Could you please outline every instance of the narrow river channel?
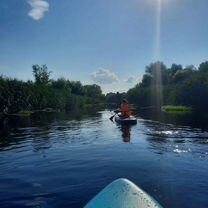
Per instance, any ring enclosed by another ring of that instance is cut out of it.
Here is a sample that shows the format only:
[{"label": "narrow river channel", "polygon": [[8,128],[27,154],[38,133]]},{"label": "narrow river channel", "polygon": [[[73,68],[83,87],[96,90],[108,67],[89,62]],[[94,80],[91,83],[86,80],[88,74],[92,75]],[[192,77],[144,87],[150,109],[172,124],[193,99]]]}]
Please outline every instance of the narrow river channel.
[{"label": "narrow river channel", "polygon": [[52,115],[37,119],[32,119],[6,124],[8,129],[2,128],[0,136],[0,208],[32,207],[51,208],[65,207],[76,208],[83,207],[96,193],[113,180],[121,177],[130,179],[160,202],[163,207],[170,208],[203,208],[208,207],[208,130],[183,124],[157,121],[138,116],[138,124],[133,126],[119,126],[109,120],[112,113],[106,110],[95,114],[81,117],[71,117],[67,115]]}]

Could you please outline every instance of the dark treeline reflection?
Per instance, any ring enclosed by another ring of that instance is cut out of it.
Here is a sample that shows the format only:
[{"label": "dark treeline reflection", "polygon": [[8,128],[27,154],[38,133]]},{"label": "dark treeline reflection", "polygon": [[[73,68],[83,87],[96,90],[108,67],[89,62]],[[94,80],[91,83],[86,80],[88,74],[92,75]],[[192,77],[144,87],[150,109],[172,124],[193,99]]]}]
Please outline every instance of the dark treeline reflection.
[{"label": "dark treeline reflection", "polygon": [[[110,120],[111,113],[106,110],[91,114],[87,113],[78,115],[69,113],[44,113],[33,115],[29,118],[11,117],[6,118],[1,124],[0,134],[0,152],[1,158],[0,163],[1,175],[0,180],[1,188],[1,207],[45,207],[83,207],[104,185],[117,178],[124,177],[134,181],[156,198],[165,207],[186,207],[187,201],[180,193],[186,193],[192,197],[192,207],[206,207],[207,194],[207,164],[208,132],[188,126],[181,126],[180,121],[177,125],[166,122],[153,121],[150,117],[146,119],[141,113],[137,114],[138,122],[135,126],[120,126]],[[38,200],[37,204],[33,203]]]},{"label": "dark treeline reflection", "polygon": [[205,115],[198,114],[194,112],[192,113],[174,112],[173,113],[159,112],[155,109],[145,109],[147,110],[141,109],[143,110],[138,110],[136,111],[136,115],[146,120],[150,120],[157,121],[164,123],[176,125],[181,126],[189,126],[193,128],[199,128],[206,131],[208,130],[208,125],[207,121],[204,116]]},{"label": "dark treeline reflection", "polygon": [[171,123],[171,118],[167,119],[168,116],[161,115],[161,118],[157,117],[157,120],[153,120],[149,118],[151,120],[143,119],[139,121],[144,127],[142,130],[143,134],[144,134],[149,145],[149,148],[157,154],[163,154],[168,153],[172,151],[176,153],[184,153],[189,152],[193,154],[197,154],[200,152],[200,148],[203,148],[205,150],[203,156],[206,156],[206,151],[208,143],[207,141],[208,135],[208,126],[205,126],[205,121],[203,126],[199,126],[203,124],[198,123],[196,119],[194,123],[189,122],[188,124],[185,120],[177,116],[174,117],[174,123]]},{"label": "dark treeline reflection", "polygon": [[[81,130],[83,126],[81,125],[85,120],[90,121],[101,119],[101,113],[93,108],[92,110],[84,113],[76,111],[68,113],[67,112],[45,113],[36,113],[29,117],[10,117],[0,120],[0,148],[5,148],[20,143],[24,140],[33,139],[34,149],[36,151],[44,150],[46,148],[50,148],[50,140],[57,134],[61,137],[65,137],[64,133],[69,132],[69,137],[73,125],[73,130]],[[197,131],[197,130],[207,132],[208,128],[208,123],[204,119],[192,114],[185,115],[177,114],[169,114],[152,110],[141,110],[139,111],[135,111],[135,115],[139,118],[138,126],[141,121],[145,126],[147,140],[153,145],[161,150],[157,152],[164,152],[163,145],[167,147],[166,144],[172,136],[171,135],[175,128],[179,129],[190,128],[193,136],[193,131]],[[132,138],[132,128],[137,128],[134,126],[119,125],[118,128],[121,133],[121,138],[123,142],[130,143]],[[178,135],[174,135],[174,139],[175,143],[183,143],[185,138],[189,135],[186,134],[182,134]],[[193,143],[203,143],[207,144],[205,139],[201,139],[197,132],[196,133],[196,137],[191,138]],[[203,138],[208,136],[207,134],[202,136]],[[109,121],[106,117],[104,122]],[[41,137],[39,138],[40,133]]]},{"label": "dark treeline reflection", "polygon": [[[0,149],[8,147],[11,145],[16,145],[20,143],[24,140],[33,139],[34,149],[36,151],[50,147],[50,140],[53,136],[59,132],[61,134],[66,131],[70,130],[74,121],[76,126],[79,130],[82,121],[89,120],[97,119],[101,117],[101,115],[98,111],[94,109],[94,110],[83,112],[76,111],[68,113],[67,112],[51,113],[36,113],[29,117],[8,117],[0,120]],[[55,134],[52,132],[56,132]]]}]

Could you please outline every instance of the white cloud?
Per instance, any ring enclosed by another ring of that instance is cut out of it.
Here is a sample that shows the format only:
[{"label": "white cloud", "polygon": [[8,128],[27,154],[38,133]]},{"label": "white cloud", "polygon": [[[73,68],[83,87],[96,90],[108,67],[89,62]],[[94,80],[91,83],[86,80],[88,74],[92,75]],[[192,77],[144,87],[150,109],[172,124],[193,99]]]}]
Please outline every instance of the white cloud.
[{"label": "white cloud", "polygon": [[47,1],[43,0],[28,0],[28,3],[31,5],[32,9],[32,10],[28,12],[28,15],[35,20],[38,20],[44,17],[45,11],[46,13],[49,9],[49,3]]},{"label": "white cloud", "polygon": [[94,72],[91,76],[92,80],[97,83],[100,84],[111,84],[119,81],[119,80],[116,74],[113,72],[107,69],[99,69],[98,71]]}]

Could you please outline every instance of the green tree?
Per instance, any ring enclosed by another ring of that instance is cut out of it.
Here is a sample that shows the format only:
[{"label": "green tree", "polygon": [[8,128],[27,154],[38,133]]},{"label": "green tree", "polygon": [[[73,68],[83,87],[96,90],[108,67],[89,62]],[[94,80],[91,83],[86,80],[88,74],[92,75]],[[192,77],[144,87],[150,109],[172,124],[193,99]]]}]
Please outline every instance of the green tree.
[{"label": "green tree", "polygon": [[82,95],[84,95],[84,89],[80,81],[71,81],[70,83],[70,87],[72,91],[73,94]]},{"label": "green tree", "polygon": [[34,78],[35,78],[35,83],[37,84],[41,84],[45,85],[49,83],[50,79],[51,72],[49,70],[48,72],[48,67],[46,65],[42,65],[42,67],[36,64],[37,65],[34,65],[32,66]]},{"label": "green tree", "polygon": [[204,62],[199,65],[199,72],[208,73],[208,61]]},{"label": "green tree", "polygon": [[100,97],[102,96],[102,91],[100,87],[101,86],[99,86],[95,84],[91,85],[85,85],[84,88],[84,93],[86,96],[99,98]]}]

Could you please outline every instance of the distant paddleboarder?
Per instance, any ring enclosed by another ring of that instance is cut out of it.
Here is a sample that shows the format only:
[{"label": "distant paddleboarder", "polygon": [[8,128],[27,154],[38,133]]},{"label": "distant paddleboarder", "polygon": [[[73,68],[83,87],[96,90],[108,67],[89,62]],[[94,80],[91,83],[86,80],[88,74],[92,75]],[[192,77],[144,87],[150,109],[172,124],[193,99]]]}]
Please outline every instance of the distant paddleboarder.
[{"label": "distant paddleboarder", "polygon": [[133,125],[137,123],[137,119],[133,116],[130,110],[130,106],[127,100],[125,99],[123,99],[119,109],[114,111],[115,113],[115,115],[111,116],[110,119],[112,122],[114,117],[115,117],[115,122],[116,122],[123,125]]}]

